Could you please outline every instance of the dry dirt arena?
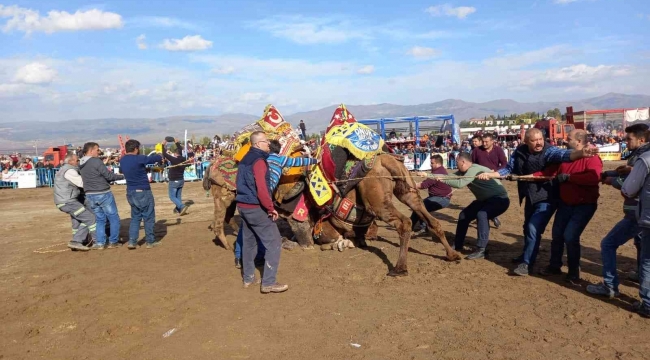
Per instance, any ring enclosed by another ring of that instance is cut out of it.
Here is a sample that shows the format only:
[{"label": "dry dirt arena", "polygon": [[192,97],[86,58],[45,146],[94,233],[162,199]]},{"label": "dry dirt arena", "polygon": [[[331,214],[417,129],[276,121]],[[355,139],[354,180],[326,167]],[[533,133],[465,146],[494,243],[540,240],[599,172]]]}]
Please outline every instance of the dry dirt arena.
[{"label": "dry dirt arena", "polygon": [[[214,244],[208,227],[214,207],[199,183],[187,184],[183,197],[195,203],[186,217],[174,217],[165,184],[154,184],[157,213],[156,235],[163,242],[159,248],[130,250],[124,248],[83,253],[69,251],[38,253],[34,250],[63,250],[70,237],[69,219],[54,207],[50,189],[0,191],[2,234],[0,245],[0,359],[452,359],[638,359],[650,357],[650,343],[647,339],[650,322],[628,311],[629,304],[639,295],[637,285],[622,280],[621,297],[611,301],[587,295],[584,286],[601,279],[600,240],[622,216],[622,197],[610,187],[603,187],[598,211],[583,235],[582,286],[565,285],[562,277],[511,277],[511,258],[521,253],[523,210],[517,203],[515,183],[506,183],[513,204],[501,218],[503,227],[491,230],[490,259],[476,261],[446,262],[442,246],[428,237],[414,238],[411,243],[408,277],[392,278],[385,275],[397,259],[398,243],[395,231],[381,224],[379,241],[369,242],[369,250],[351,249],[344,252],[312,250],[283,251],[278,279],[291,285],[288,293],[264,295],[254,288],[242,289],[239,271],[234,266],[232,253]],[[449,239],[453,239],[458,211],[473,199],[468,190],[455,191],[451,207],[437,214]],[[122,222],[121,240],[126,241],[130,216],[124,187],[114,187]],[[631,241],[619,250],[619,269],[622,274],[634,268],[636,254]],[[551,225],[544,234],[540,263],[547,264]],[[474,244],[476,232],[470,228],[468,244]],[[607,163],[609,169],[621,163]],[[236,239],[228,229],[231,242]]]}]

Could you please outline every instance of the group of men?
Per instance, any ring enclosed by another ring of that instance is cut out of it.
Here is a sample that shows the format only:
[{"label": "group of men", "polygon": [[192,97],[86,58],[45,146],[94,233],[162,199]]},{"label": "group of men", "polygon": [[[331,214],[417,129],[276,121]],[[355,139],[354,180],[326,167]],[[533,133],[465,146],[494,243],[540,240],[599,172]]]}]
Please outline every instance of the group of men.
[{"label": "group of men", "polygon": [[[136,140],[131,139],[125,143],[126,154],[120,159],[120,175],[110,171],[99,157],[99,144],[92,142],[84,144],[81,158],[74,152],[69,153],[64,160],[64,164],[54,177],[54,201],[58,209],[71,216],[73,237],[67,247],[80,251],[111,249],[120,248],[123,244],[119,242],[120,219],[115,199],[111,190],[111,182],[126,179],[126,197],[131,209],[131,217],[127,247],[131,249],[137,249],[140,223],[144,222],[146,248],[152,248],[161,244],[156,241],[154,232],[155,218],[155,204],[148,177],[146,166],[163,161],[163,155],[155,154],[148,156],[140,155],[141,144]],[[182,162],[185,161],[179,151],[176,157],[163,154],[171,163],[182,166],[173,167],[169,170],[170,180],[170,197],[175,204],[174,211],[183,215],[187,212],[187,208],[180,200],[180,193],[183,185],[182,180],[177,178],[178,169],[183,169]],[[107,245],[106,223],[109,227]],[[177,149],[181,149],[178,142]],[[167,144],[164,140],[163,147]]]},{"label": "group of men", "polygon": [[[529,129],[525,135],[524,143],[516,149],[505,166],[501,167],[503,162],[490,146],[489,141],[481,147],[476,146],[479,152],[461,153],[458,158],[458,171],[450,176],[438,166],[442,159],[432,158],[432,173],[418,173],[429,178],[419,186],[428,189],[430,197],[423,201],[428,210],[433,211],[446,206],[451,195],[449,186],[456,188],[467,186],[477,199],[459,214],[454,248],[461,251],[470,221],[477,220],[477,249],[466,257],[470,260],[484,258],[489,238],[489,219],[504,213],[509,205],[508,194],[499,180],[516,174],[519,202],[524,204],[524,246],[521,255],[512,260],[518,265],[513,270],[514,275],[527,276],[533,272],[539,250],[542,235],[554,214],[550,260],[548,265],[540,269],[540,275],[547,276],[562,274],[564,249],[566,248],[568,273],[565,280],[575,284],[580,278],[580,236],[596,211],[600,182],[620,189],[624,198],[624,217],[602,241],[603,283],[586,286],[589,293],[611,297],[617,296],[619,283],[616,267],[616,249],[634,237],[637,247],[640,291],[641,301],[634,305],[634,310],[644,317],[650,317],[650,206],[642,206],[650,202],[650,146],[646,143],[650,138],[647,124],[636,124],[625,129],[628,147],[632,152],[627,165],[610,172],[603,172],[603,164],[595,148],[589,147],[587,133],[583,130],[573,130],[568,136],[566,149],[549,146],[538,129]],[[417,216],[413,215],[414,224],[418,222]]]}]

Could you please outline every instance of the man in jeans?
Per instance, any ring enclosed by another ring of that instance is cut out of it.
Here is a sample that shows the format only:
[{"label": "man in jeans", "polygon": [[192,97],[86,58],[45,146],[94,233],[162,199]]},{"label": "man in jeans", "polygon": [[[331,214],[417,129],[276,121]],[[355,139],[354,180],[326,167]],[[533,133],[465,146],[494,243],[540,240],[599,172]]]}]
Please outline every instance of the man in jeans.
[{"label": "man in jeans", "polygon": [[624,182],[621,192],[626,198],[639,198],[639,202],[636,214],[638,225],[641,231],[639,267],[639,282],[640,288],[639,293],[641,300],[633,305],[633,310],[643,317],[650,318],[650,205],[650,164],[650,151],[642,154],[635,163],[631,172]]},{"label": "man in jeans", "polygon": [[96,241],[91,248],[99,250],[104,248],[106,244],[106,235],[105,230],[106,222],[107,218],[110,226],[109,244],[107,248],[112,249],[122,245],[118,243],[120,228],[120,219],[114,197],[111,191],[110,182],[124,179],[123,175],[110,172],[99,157],[99,144],[92,142],[84,143],[83,150],[84,157],[80,160],[80,171],[86,196],[86,201],[95,214],[96,220]]},{"label": "man in jeans", "polygon": [[[424,201],[425,208],[430,213],[440,210],[449,206],[452,193],[452,190],[450,186],[442,182],[437,181],[434,179],[428,179],[417,185],[419,189],[428,189],[428,196]],[[443,160],[441,156],[437,154],[431,156],[430,161],[432,175],[449,175],[443,164]],[[412,212],[411,216],[412,226],[412,231],[418,232],[422,232],[426,230],[426,226],[416,213]]]},{"label": "man in jeans", "polygon": [[239,164],[236,182],[237,194],[236,198],[238,210],[243,221],[243,225],[240,230],[243,234],[243,287],[247,288],[255,282],[255,268],[254,259],[257,254],[257,240],[261,241],[266,249],[265,262],[261,287],[261,293],[278,293],[288,290],[288,285],[276,283],[276,278],[281,252],[281,236],[275,221],[278,217],[278,213],[274,208],[269,189],[268,181],[270,177],[268,166],[266,161],[269,155],[269,142],[264,132],[256,131],[251,134],[250,139],[251,148]]},{"label": "man in jeans", "polygon": [[[637,223],[636,214],[638,203],[637,198],[624,198],[623,206],[624,218],[617,223],[601,241],[601,255],[603,266],[603,283],[586,286],[587,292],[612,298],[618,295],[619,280],[617,270],[617,249],[634,237],[634,243],[637,249],[637,262],[639,257],[640,229]],[[625,128],[627,147],[632,152],[627,161],[627,165],[613,171],[603,172],[603,183],[620,190],[626,178],[629,174],[639,156],[649,150],[650,146],[646,141],[646,132],[649,127],[645,124],[636,124]]]},{"label": "man in jeans", "polygon": [[79,159],[76,154],[71,152],[66,156],[64,166],[57,173],[54,179],[54,202],[58,209],[71,216],[73,239],[68,245],[72,250],[87,251],[91,249],[84,244],[89,234],[91,237],[90,243],[95,242],[96,236],[96,220],[95,215],[84,206],[84,196],[80,189],[83,189],[83,181],[78,171],[78,167]]},{"label": "man in jeans", "polygon": [[[558,207],[552,230],[551,256],[549,266],[539,273],[543,275],[561,274],[562,260],[565,244],[567,251],[568,274],[565,280],[574,283],[580,280],[580,259],[581,255],[580,236],[596,211],[599,194],[600,175],[603,168],[602,160],[598,157],[592,157],[582,159],[572,162],[554,166],[543,172],[534,174],[535,176],[546,175],[556,175],[559,185],[559,198]],[[580,151],[587,146],[587,133],[583,130],[573,130],[567,135],[568,148]]]},{"label": "man in jeans", "polygon": [[461,188],[467,186],[477,199],[461,211],[458,218],[454,248],[460,251],[463,247],[469,225],[473,220],[477,220],[477,251],[467,256],[466,260],[484,259],[486,252],[490,229],[488,220],[504,213],[508,208],[510,203],[506,189],[499,180],[493,179],[486,181],[477,179],[479,174],[492,172],[489,168],[472,163],[470,153],[461,153],[458,157],[458,171],[452,175],[460,179],[447,179],[443,176],[424,173],[419,173],[420,176],[431,177],[454,188]]},{"label": "man in jeans", "polygon": [[[520,204],[525,200],[523,234],[524,232],[524,243],[523,254],[512,260],[519,265],[513,270],[516,275],[525,276],[529,274],[535,263],[539,250],[542,235],[551,218],[555,212],[557,205],[556,194],[557,190],[552,181],[519,181],[517,185]],[[520,176],[532,176],[533,173],[544,170],[548,164],[574,161],[584,157],[589,157],[598,153],[597,149],[584,148],[580,151],[576,150],[563,150],[546,143],[540,129],[532,128],[526,131],[523,144],[518,147],[512,155],[506,167],[496,172],[481,174],[480,178],[487,179],[505,176],[512,174]]]},{"label": "man in jeans", "polygon": [[[120,169],[126,178],[127,190],[127,200],[131,208],[131,220],[129,230],[129,234],[128,249],[136,249],[138,240],[140,223],[144,221],[146,248],[150,249],[160,244],[160,242],[155,242],[154,228],[155,222],[155,208],[154,199],[149,182],[147,174],[146,166],[158,162],[162,162],[162,156],[154,153],[150,156],[140,155],[140,144],[137,140],[131,139],[126,142],[125,147],[126,154],[120,160]],[[163,148],[167,142],[163,141]]]},{"label": "man in jeans", "polygon": [[175,156],[167,154],[163,147],[163,155],[166,160],[170,162],[172,167],[168,168],[168,176],[169,180],[168,189],[169,198],[175,205],[173,212],[175,214],[186,215],[188,208],[182,201],[182,192],[184,184],[184,174],[185,168],[192,165],[182,154],[183,148],[178,140],[174,139],[175,145],[176,145]]}]

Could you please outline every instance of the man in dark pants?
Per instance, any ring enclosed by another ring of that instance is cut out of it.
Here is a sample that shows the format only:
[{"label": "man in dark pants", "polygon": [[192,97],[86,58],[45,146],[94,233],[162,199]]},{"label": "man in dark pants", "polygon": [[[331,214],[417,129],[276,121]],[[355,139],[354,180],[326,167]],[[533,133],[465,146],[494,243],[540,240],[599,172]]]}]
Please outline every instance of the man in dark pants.
[{"label": "man in dark pants", "polygon": [[[452,193],[452,190],[450,186],[434,179],[429,179],[417,184],[419,189],[427,189],[429,196],[423,201],[426,209],[429,213],[445,208],[449,205]],[[432,155],[430,161],[432,170],[431,171],[431,175],[448,175],[447,171],[443,165],[443,158],[437,154],[436,155]],[[416,213],[412,212],[411,216],[412,226],[412,231],[417,231],[417,232],[426,230],[426,226]]]},{"label": "man in dark pants", "polygon": [[[472,162],[488,168],[494,171],[498,171],[506,167],[507,161],[504,150],[498,146],[494,146],[494,134],[487,133],[482,136],[482,146],[474,148],[471,154],[472,156]],[[502,225],[497,216],[496,218],[492,219],[494,225],[497,229]]]},{"label": "man in dark pants", "polygon": [[302,136],[302,140],[307,140],[306,135],[306,126],[303,120],[300,120],[299,127],[301,131]]},{"label": "man in dark pants", "polygon": [[[525,218],[523,227],[524,235],[524,245],[523,254],[512,261],[519,266],[514,270],[515,274],[524,276],[529,274],[535,262],[538,253],[542,235],[557,207],[556,194],[557,189],[551,181],[540,182],[532,181],[519,181],[518,190],[520,205],[525,198],[525,207],[524,212]],[[573,161],[585,157],[589,157],[598,153],[597,149],[585,148],[581,151],[575,150],[562,150],[545,142],[541,130],[534,128],[526,130],[524,142],[512,155],[507,166],[497,172],[481,174],[480,178],[486,180],[511,174],[522,176],[544,170],[547,164]]]},{"label": "man in dark pants", "polygon": [[423,173],[417,175],[431,177],[455,188],[461,188],[467,186],[477,199],[461,211],[458,220],[454,248],[460,251],[463,247],[469,225],[473,220],[477,220],[477,250],[465,258],[469,260],[481,259],[485,257],[486,249],[489,239],[489,233],[490,229],[488,220],[504,213],[508,208],[510,204],[507,191],[499,180],[493,179],[486,181],[480,180],[476,177],[483,173],[489,173],[491,169],[472,163],[470,154],[461,152],[458,156],[458,171],[452,175],[463,178],[455,179],[445,179],[445,176],[441,176]]},{"label": "man in dark pants", "polygon": [[[562,260],[565,244],[567,251],[568,274],[566,280],[570,282],[575,282],[579,280],[581,251],[580,244],[580,236],[596,211],[599,194],[599,183],[603,165],[600,157],[591,157],[560,165],[541,173],[537,173],[533,175],[556,175],[559,183],[559,198],[558,207],[552,230],[551,256],[549,266],[540,272],[542,275],[561,274]],[[569,133],[567,140],[569,149],[581,150],[587,146],[587,133],[583,130],[574,130]]]},{"label": "man in dark pants", "polygon": [[175,214],[186,215],[188,208],[182,201],[182,192],[184,185],[184,176],[185,168],[192,165],[187,158],[182,155],[183,151],[183,148],[178,140],[174,139],[176,148],[174,156],[167,154],[164,149],[162,154],[165,159],[170,162],[172,167],[168,168],[168,177],[169,181],[168,188],[168,194],[170,199],[175,205],[173,212]]},{"label": "man in dark pants", "polygon": [[288,285],[276,283],[276,279],[281,253],[281,236],[277,226],[274,221],[278,219],[278,213],[274,208],[269,187],[270,174],[266,160],[270,154],[269,142],[264,132],[256,131],[251,134],[250,139],[251,147],[249,151],[239,163],[236,182],[237,192],[236,200],[239,213],[243,221],[241,230],[243,234],[243,287],[247,288],[255,282],[255,267],[254,260],[257,253],[257,240],[261,241],[266,249],[265,262],[261,287],[261,293],[278,293],[288,290]]},{"label": "man in dark pants", "polygon": [[68,247],[74,250],[86,251],[91,250],[85,243],[89,234],[91,238],[90,244],[96,240],[96,218],[92,211],[88,209],[84,206],[84,196],[82,192],[83,186],[83,181],[79,172],[78,167],[79,159],[75,153],[71,152],[66,156],[64,165],[57,173],[54,179],[54,202],[58,209],[71,216],[73,239],[68,243]]},{"label": "man in dark pants", "polygon": [[[126,154],[120,160],[120,169],[126,178],[127,188],[127,200],[131,207],[131,220],[129,230],[129,236],[128,249],[136,249],[139,233],[140,222],[144,219],[144,224],[146,244],[147,250],[160,244],[160,242],[155,242],[154,228],[155,222],[155,206],[154,199],[149,182],[147,174],[146,165],[162,162],[162,155],[154,154],[150,156],[140,155],[140,144],[137,140],[131,139],[126,142],[125,147]],[[163,142],[163,149],[166,143],[167,142]]]}]

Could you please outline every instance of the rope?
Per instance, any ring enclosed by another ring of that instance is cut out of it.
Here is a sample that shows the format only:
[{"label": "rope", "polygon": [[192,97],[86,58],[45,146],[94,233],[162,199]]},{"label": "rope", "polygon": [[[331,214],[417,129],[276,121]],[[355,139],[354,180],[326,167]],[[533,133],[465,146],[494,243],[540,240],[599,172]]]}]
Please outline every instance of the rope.
[{"label": "rope", "polygon": [[47,249],[62,245],[66,245],[68,243],[58,243],[56,244],[44,247],[39,248],[33,251],[35,253],[41,254],[52,253],[58,253],[63,252],[70,251],[70,249],[58,250],[44,250],[42,249]]},{"label": "rope", "polygon": [[[452,180],[459,179],[474,179],[479,177],[477,176],[453,176],[425,177],[414,175],[407,176],[369,176],[354,178],[344,180],[340,180],[337,182],[347,182],[365,179],[372,178],[387,178],[389,179],[415,177],[424,178],[441,179],[443,180],[448,179]],[[491,178],[493,179],[501,180],[518,181],[548,181],[556,178],[552,176],[544,176],[522,177],[514,175],[506,176]]]}]

